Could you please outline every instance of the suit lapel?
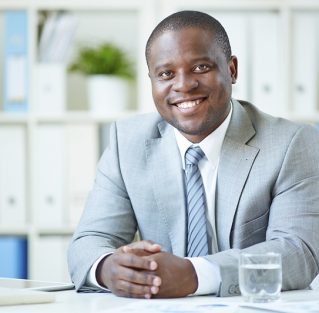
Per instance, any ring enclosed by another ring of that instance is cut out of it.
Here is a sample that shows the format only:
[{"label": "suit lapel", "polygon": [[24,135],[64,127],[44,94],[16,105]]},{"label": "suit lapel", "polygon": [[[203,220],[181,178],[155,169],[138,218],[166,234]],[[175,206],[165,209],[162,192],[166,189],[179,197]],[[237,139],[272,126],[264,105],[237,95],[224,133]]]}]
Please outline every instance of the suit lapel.
[{"label": "suit lapel", "polygon": [[152,177],[154,194],[158,208],[159,208],[163,224],[162,234],[168,233],[172,246],[172,252],[178,256],[185,256],[186,227],[185,225],[186,221],[185,212],[186,208],[185,204],[184,185],[184,180],[180,154],[176,142],[172,127],[163,121],[159,123],[159,130],[162,136],[158,138],[147,140],[146,145],[146,154],[148,166],[150,168]]},{"label": "suit lapel", "polygon": [[217,178],[216,193],[216,228],[219,250],[230,249],[230,234],[233,221],[240,198],[243,189],[254,161],[260,149],[245,144],[255,135],[255,130],[247,113],[237,101],[233,99],[233,114],[224,141],[221,152]]}]

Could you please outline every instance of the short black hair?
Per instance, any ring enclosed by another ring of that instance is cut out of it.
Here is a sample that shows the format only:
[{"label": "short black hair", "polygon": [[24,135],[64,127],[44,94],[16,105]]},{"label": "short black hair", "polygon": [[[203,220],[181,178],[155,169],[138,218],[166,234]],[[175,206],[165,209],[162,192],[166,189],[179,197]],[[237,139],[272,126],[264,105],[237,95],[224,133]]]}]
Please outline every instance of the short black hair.
[{"label": "short black hair", "polygon": [[148,39],[146,46],[145,53],[147,63],[148,61],[152,44],[158,37],[166,31],[173,31],[180,30],[184,28],[191,27],[199,28],[211,32],[215,37],[217,43],[224,53],[227,60],[230,60],[232,52],[228,36],[224,28],[219,21],[210,15],[202,12],[189,10],[185,10],[174,13],[170,15],[161,21],[155,28],[152,32]]}]

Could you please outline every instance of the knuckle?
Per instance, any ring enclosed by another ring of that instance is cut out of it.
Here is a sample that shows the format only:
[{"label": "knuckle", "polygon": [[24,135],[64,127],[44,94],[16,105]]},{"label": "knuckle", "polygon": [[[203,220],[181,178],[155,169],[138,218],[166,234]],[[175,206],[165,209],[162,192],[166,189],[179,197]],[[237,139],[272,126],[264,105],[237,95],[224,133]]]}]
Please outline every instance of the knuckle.
[{"label": "knuckle", "polygon": [[127,286],[127,291],[129,295],[132,295],[133,293],[133,285],[130,283],[128,283]]},{"label": "knuckle", "polygon": [[134,285],[131,283],[126,281],[122,281],[121,286],[120,288],[122,293],[126,295],[124,296],[131,298],[135,297],[134,290]]},{"label": "knuckle", "polygon": [[110,268],[110,276],[112,277],[116,277],[118,273],[117,267],[113,266]]},{"label": "knuckle", "polygon": [[121,290],[115,290],[117,291],[113,292],[114,294],[120,297],[126,297],[127,296],[125,292]]},{"label": "knuckle", "polygon": [[129,265],[133,265],[134,263],[134,261],[135,259],[133,254],[129,254],[127,255],[128,257],[128,261]]},{"label": "knuckle", "polygon": [[147,294],[151,294],[151,288],[147,286],[144,286],[142,292],[144,295]]},{"label": "knuckle", "polygon": [[116,288],[117,292],[122,293],[127,293],[127,289],[126,282],[124,281],[118,281],[116,285]]},{"label": "knuckle", "polygon": [[152,260],[153,262],[153,257],[147,256],[149,257],[146,257],[143,259],[144,263],[145,264],[143,264],[145,268],[149,269],[151,265]]},{"label": "knuckle", "polygon": [[129,281],[130,281],[134,282],[136,279],[136,275],[135,271],[131,270],[132,271],[129,271],[128,275]]},{"label": "knuckle", "polygon": [[114,253],[112,256],[112,260],[114,263],[118,263],[119,261],[119,253]]},{"label": "knuckle", "polygon": [[145,271],[142,275],[142,280],[141,282],[145,284],[150,285],[152,284],[152,276],[150,275],[146,272]]},{"label": "knuckle", "polygon": [[153,285],[154,277],[153,275],[147,275],[147,282],[149,285]]}]

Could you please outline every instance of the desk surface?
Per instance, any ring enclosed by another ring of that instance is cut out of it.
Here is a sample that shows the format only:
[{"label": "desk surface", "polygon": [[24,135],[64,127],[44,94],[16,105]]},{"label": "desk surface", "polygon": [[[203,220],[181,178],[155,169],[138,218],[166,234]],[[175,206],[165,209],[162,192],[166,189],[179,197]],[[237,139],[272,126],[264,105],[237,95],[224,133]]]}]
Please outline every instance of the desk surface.
[{"label": "desk surface", "polygon": [[[206,303],[210,301],[213,303],[234,303],[243,302],[242,297],[235,297],[219,298],[212,296],[200,296],[175,299],[162,299],[142,300],[116,297],[112,294],[104,293],[77,293],[73,290],[71,291],[67,291],[55,292],[56,300],[54,303],[10,306],[6,306],[0,307],[0,312],[3,313],[60,313],[96,313],[113,312],[115,308],[118,308],[134,302],[149,301],[153,303],[159,302],[162,303],[168,303],[172,301],[184,303]],[[310,301],[319,300],[319,291],[291,291],[282,293],[281,301],[285,302],[306,301]],[[252,313],[256,310],[240,308],[235,312],[242,313]]]}]

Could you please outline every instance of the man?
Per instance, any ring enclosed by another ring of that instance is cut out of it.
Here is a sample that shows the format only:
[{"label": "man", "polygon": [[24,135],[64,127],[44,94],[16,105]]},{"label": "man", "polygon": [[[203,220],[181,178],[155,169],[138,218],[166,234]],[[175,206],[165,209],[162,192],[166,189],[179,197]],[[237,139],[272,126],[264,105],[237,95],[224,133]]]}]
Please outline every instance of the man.
[{"label": "man", "polygon": [[[270,251],[282,254],[283,274],[283,290],[306,288],[318,273],[319,257],[319,134],[313,127],[296,124],[264,114],[248,103],[231,99],[231,86],[237,80],[237,58],[232,56],[227,34],[218,21],[203,12],[183,11],[167,17],[153,30],[146,47],[146,56],[155,104],[159,114],[150,114],[114,123],[111,129],[110,142],[99,163],[94,187],[89,196],[85,210],[69,250],[69,265],[72,278],[78,290],[89,288],[98,290],[109,289],[118,296],[141,297],[179,297],[191,294],[215,294],[225,296],[238,294],[238,256],[241,251],[256,253]],[[143,240],[131,243],[137,230]]]}]

